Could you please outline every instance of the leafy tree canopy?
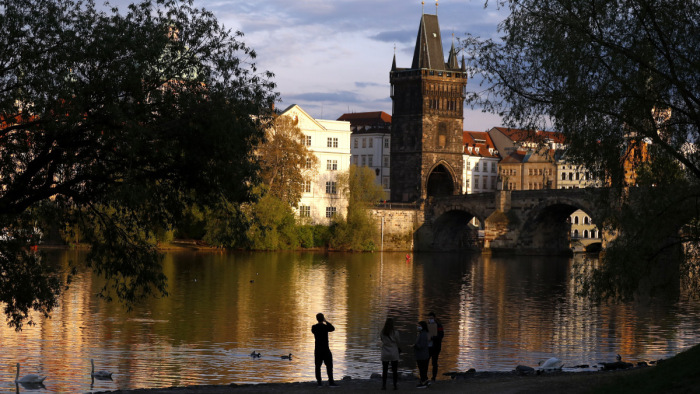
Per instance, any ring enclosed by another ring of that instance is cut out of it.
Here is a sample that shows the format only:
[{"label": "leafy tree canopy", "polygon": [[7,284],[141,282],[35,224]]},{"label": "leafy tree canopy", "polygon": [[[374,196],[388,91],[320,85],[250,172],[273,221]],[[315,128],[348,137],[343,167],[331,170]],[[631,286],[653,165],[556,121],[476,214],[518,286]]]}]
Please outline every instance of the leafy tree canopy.
[{"label": "leafy tree canopy", "polygon": [[92,0],[0,0],[0,191],[0,300],[11,325],[19,329],[23,323],[32,323],[31,309],[48,316],[67,281],[25,246],[35,242],[35,225],[50,217],[52,222],[79,226],[83,239],[91,245],[87,264],[108,279],[103,296],[116,295],[129,304],[148,294],[165,294],[165,280],[153,242],[155,229],[169,228],[180,219],[184,207],[196,200],[203,208],[224,198],[230,201],[247,201],[251,184],[255,184],[257,167],[250,152],[263,136],[275,96],[271,73],[258,71],[254,64],[255,52],[240,41],[242,33],[225,30],[210,12],[193,7],[192,0],[146,0],[130,5],[124,10],[99,10]]},{"label": "leafy tree canopy", "polygon": [[309,150],[304,142],[305,136],[293,122],[290,116],[276,116],[273,126],[266,131],[265,138],[256,149],[258,159],[260,163],[262,183],[266,186],[267,192],[292,206],[296,206],[301,198],[303,182],[310,181],[318,162],[318,158]]},{"label": "leafy tree canopy", "polygon": [[[464,44],[470,58],[470,71],[483,81],[481,89],[470,94],[469,102],[501,115],[510,126],[533,129],[553,128],[564,133],[569,147],[569,157],[610,180],[613,189],[622,192],[604,204],[614,204],[601,226],[618,236],[605,255],[602,267],[587,279],[583,290],[602,298],[628,298],[641,287],[655,287],[642,283],[652,277],[675,277],[658,274],[659,262],[670,255],[678,255],[680,263],[660,264],[680,272],[699,289],[697,256],[699,211],[697,201],[700,175],[700,80],[700,3],[675,0],[503,0],[496,3],[510,10],[510,14],[499,27],[502,40],[468,37]],[[650,142],[649,163],[639,173],[639,188],[627,194],[623,190],[625,174],[622,157],[628,150],[630,140]]]}]

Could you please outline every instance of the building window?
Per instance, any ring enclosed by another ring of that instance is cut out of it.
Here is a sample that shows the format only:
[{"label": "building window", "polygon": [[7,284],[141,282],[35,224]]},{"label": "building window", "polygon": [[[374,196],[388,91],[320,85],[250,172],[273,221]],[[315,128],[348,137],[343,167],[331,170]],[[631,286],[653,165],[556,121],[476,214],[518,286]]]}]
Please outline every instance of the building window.
[{"label": "building window", "polygon": [[354,138],[354,148],[358,148],[358,138]]},{"label": "building window", "polygon": [[475,162],[473,170],[475,171],[479,171],[479,162]]},{"label": "building window", "polygon": [[388,167],[390,166],[390,157],[389,155],[385,155],[384,157],[383,155],[383,167],[389,168]]},{"label": "building window", "polygon": [[338,167],[337,160],[327,160],[327,170],[330,171],[334,171],[338,169]]},{"label": "building window", "polygon": [[354,155],[352,156],[353,164],[357,166],[358,164],[358,155]]},{"label": "building window", "polygon": [[579,220],[578,216],[574,216],[574,224],[579,224]]},{"label": "building window", "polygon": [[477,174],[475,177],[474,175],[474,179],[473,186],[474,184],[474,189],[477,189],[479,186],[480,177]]},{"label": "building window", "polygon": [[373,155],[368,155],[368,166],[371,167],[373,166]]},{"label": "building window", "polygon": [[311,169],[313,166],[313,162],[311,158],[307,158],[306,161],[306,167],[307,169]]},{"label": "building window", "polygon": [[308,180],[304,180],[302,183],[302,192],[305,193],[310,193],[311,191],[311,182]]},{"label": "building window", "polygon": [[482,179],[482,189],[488,189],[487,182],[488,184],[488,178],[487,176],[483,176]]},{"label": "building window", "polygon": [[327,181],[326,184],[326,194],[337,194],[337,183],[333,181]]},{"label": "building window", "polygon": [[338,138],[334,138],[328,137],[327,140],[327,147],[332,148],[337,148],[338,146]]},{"label": "building window", "polygon": [[326,218],[331,218],[336,215],[336,207],[326,207]]},{"label": "building window", "polygon": [[492,176],[491,179],[491,189],[495,190],[496,188],[497,181],[497,177],[496,176]]},{"label": "building window", "polygon": [[299,216],[302,217],[310,217],[310,206],[305,206],[303,205],[299,207]]},{"label": "building window", "polygon": [[389,139],[384,139],[384,148],[389,148],[389,143],[390,145]]},{"label": "building window", "polygon": [[362,148],[366,148],[367,147],[366,142],[366,138],[362,138]]},{"label": "building window", "polygon": [[366,160],[367,156],[365,155],[361,155],[361,164],[362,166],[366,166],[367,158]]},{"label": "building window", "polygon": [[492,173],[496,173],[497,172],[496,169],[496,164],[495,162],[491,162],[491,171]]},{"label": "building window", "polygon": [[373,138],[369,138],[369,148],[373,148]]},{"label": "building window", "polygon": [[385,189],[389,189],[389,177],[383,177],[382,180],[382,184]]},{"label": "building window", "polygon": [[566,181],[566,173],[564,173],[562,172],[561,176],[561,180],[564,181]]},{"label": "building window", "polygon": [[306,136],[302,137],[302,144],[306,146],[311,146],[311,136]]}]

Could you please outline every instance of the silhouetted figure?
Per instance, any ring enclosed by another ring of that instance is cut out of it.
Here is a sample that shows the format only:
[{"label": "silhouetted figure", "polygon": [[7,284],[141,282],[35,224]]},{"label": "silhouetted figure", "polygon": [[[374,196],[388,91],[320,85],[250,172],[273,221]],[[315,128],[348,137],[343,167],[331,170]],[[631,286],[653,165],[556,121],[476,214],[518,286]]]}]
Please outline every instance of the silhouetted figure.
[{"label": "silhouetted figure", "polygon": [[415,357],[419,371],[420,381],[417,387],[422,388],[428,387],[431,383],[428,379],[427,374],[429,359],[429,342],[428,327],[426,321],[420,321],[417,328],[418,333],[415,345],[414,343]]},{"label": "silhouetted figure", "polygon": [[312,326],[312,332],[315,337],[315,349],[314,353],[315,361],[315,374],[319,386],[322,386],[321,371],[320,372],[321,365],[325,363],[330,387],[337,387],[337,385],[334,381],[333,376],[333,369],[332,354],[329,347],[328,333],[334,331],[335,329],[333,325],[327,321],[322,313],[318,313],[316,316],[318,323]]},{"label": "silhouetted figure", "polygon": [[432,360],[432,381],[435,381],[438,373],[438,360],[440,352],[441,352],[442,340],[444,336],[444,329],[442,324],[436,317],[435,312],[430,312],[429,315],[428,325],[429,337],[429,356]]},{"label": "silhouetted figure", "polygon": [[382,372],[382,390],[386,390],[386,385],[389,363],[391,363],[394,389],[395,391],[397,388],[398,372],[398,362],[400,354],[400,340],[398,331],[394,327],[394,320],[391,318],[387,318],[384,326],[381,332],[380,337],[382,344],[381,350]]}]

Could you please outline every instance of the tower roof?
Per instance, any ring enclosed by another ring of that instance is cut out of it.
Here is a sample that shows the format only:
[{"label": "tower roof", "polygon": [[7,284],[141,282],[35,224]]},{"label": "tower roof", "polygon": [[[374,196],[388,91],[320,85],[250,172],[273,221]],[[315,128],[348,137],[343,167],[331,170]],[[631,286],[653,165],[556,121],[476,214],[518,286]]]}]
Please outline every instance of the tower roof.
[{"label": "tower roof", "polygon": [[437,15],[422,14],[413,58],[412,69],[422,69],[420,68],[439,70],[445,70],[445,59],[443,51],[440,30]]}]

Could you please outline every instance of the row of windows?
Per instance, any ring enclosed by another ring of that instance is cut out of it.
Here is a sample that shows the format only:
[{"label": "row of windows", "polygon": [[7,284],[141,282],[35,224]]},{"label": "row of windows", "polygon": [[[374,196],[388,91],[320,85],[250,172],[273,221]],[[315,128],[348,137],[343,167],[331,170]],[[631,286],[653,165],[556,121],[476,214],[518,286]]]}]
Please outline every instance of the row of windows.
[{"label": "row of windows", "polygon": [[[497,178],[494,176],[490,177],[486,176],[481,177],[476,174],[473,178],[472,189],[479,189],[480,187],[485,190],[489,190],[489,178],[491,182],[491,189],[495,189],[496,187]],[[469,185],[466,186],[469,187]]]},{"label": "row of windows", "polygon": [[[580,233],[577,229],[572,232],[572,237],[575,238],[590,238],[595,239],[600,238],[598,229],[592,230],[585,230],[584,229],[582,233]],[[582,234],[582,236],[579,236],[579,234]]]},{"label": "row of windows", "polygon": [[[299,216],[302,217],[310,217],[311,215],[311,207],[302,205],[303,206],[299,206]],[[330,218],[336,215],[337,211],[337,207],[326,207],[326,212],[325,217]]]},{"label": "row of windows", "polygon": [[[336,137],[328,137],[327,140],[327,147],[332,148],[337,148],[338,146],[338,138]],[[309,146],[311,146],[311,136],[303,136],[301,141],[302,145]]]},{"label": "row of windows", "polygon": [[562,172],[561,175],[561,180],[565,181],[568,179],[570,181],[574,180],[574,177],[576,181],[584,179],[587,180],[591,180],[593,179],[592,175],[588,172],[587,171],[584,175],[578,172],[574,173],[575,172],[567,172],[569,173]]},{"label": "row of windows", "polygon": [[[490,162],[490,166],[491,170],[492,173],[496,173],[496,169],[497,167],[496,162]],[[480,168],[480,162],[476,162],[473,167],[473,171],[481,171]],[[488,162],[484,162],[481,168],[483,168],[483,172],[487,172],[488,170]]]},{"label": "row of windows", "polygon": [[[364,137],[360,139],[362,143],[362,148],[373,148],[373,144],[374,138],[370,137]],[[354,138],[353,142],[353,146],[356,150],[357,149],[359,144],[359,138]],[[384,144],[384,148],[389,148],[390,142],[391,141],[387,138],[383,139]]]},{"label": "row of windows", "polygon": [[553,172],[552,169],[545,169],[543,170],[542,168],[536,169],[531,168],[529,169],[528,170],[528,175],[530,176],[543,175],[549,175],[551,176]]},{"label": "row of windows", "polygon": [[[584,225],[585,224],[593,224],[592,220],[587,216],[584,216],[582,221]],[[573,224],[579,224],[579,217],[577,216],[573,216]]]},{"label": "row of windows", "polygon": [[[374,155],[352,155],[352,163],[357,166],[359,165],[373,167],[374,165]],[[390,155],[383,155],[383,167],[389,167],[390,161]]]}]

